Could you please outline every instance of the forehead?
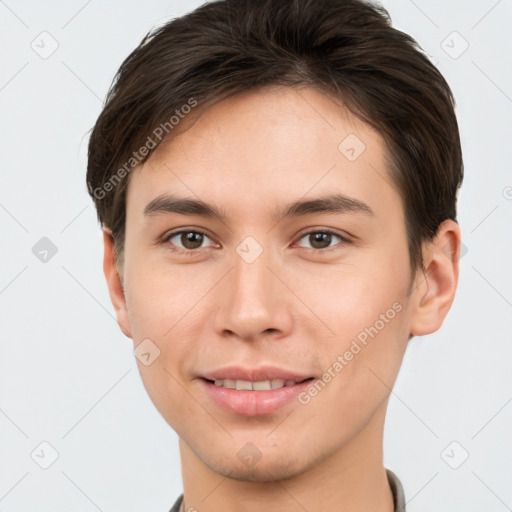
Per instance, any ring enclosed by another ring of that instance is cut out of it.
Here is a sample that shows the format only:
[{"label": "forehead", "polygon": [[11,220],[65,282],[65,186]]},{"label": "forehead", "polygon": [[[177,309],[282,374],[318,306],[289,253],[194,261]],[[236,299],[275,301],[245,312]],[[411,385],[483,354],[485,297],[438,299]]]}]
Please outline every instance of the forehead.
[{"label": "forehead", "polygon": [[329,96],[310,88],[295,89],[286,87],[275,87],[241,93],[217,103],[205,110],[199,118],[184,118],[173,137],[164,141],[145,164],[133,171],[128,190],[128,205],[142,213],[146,205],[161,194],[170,193],[203,200],[221,207],[226,211],[235,210],[237,215],[244,213],[254,219],[267,207],[270,215],[280,205],[302,197],[317,196],[327,193],[341,193],[373,205],[372,209],[382,213],[395,211],[401,218],[401,200],[388,173],[385,144],[381,135]]}]

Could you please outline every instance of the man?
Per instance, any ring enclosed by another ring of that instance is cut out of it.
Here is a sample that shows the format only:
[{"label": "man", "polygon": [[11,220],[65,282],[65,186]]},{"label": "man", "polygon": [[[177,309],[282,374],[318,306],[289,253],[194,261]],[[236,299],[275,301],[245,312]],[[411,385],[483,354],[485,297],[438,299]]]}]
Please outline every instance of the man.
[{"label": "man", "polygon": [[388,400],[410,338],[439,330],[453,300],[457,284],[460,231],[456,221],[456,195],[464,173],[452,92],[441,75],[417,47],[412,38],[392,28],[385,10],[359,0],[246,1],[210,2],[150,33],[122,64],[90,139],[87,181],[104,233],[104,271],[120,329],[133,340],[143,384],[159,412],[179,436],[184,491],[171,510],[210,512],[277,510],[388,512],[406,509],[403,489],[397,476],[383,465],[383,429]]}]

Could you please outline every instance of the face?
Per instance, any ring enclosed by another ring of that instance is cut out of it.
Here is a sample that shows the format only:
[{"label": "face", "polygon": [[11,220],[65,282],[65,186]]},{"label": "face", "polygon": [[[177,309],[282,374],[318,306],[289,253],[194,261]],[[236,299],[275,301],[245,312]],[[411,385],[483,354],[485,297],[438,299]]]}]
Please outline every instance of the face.
[{"label": "face", "polygon": [[[390,391],[402,361],[422,286],[412,286],[402,202],[386,170],[384,141],[379,134],[327,97],[312,89],[275,88],[241,94],[212,106],[192,125],[157,150],[146,164],[132,172],[127,197],[127,217],[123,273],[124,305],[117,309],[120,326],[147,355],[137,360],[143,382],[155,406],[194,456],[212,471],[241,480],[265,481],[298,475],[353,445],[365,432],[378,437]],[[216,215],[209,215],[192,201],[205,202]],[[289,208],[296,202],[309,204]]]}]

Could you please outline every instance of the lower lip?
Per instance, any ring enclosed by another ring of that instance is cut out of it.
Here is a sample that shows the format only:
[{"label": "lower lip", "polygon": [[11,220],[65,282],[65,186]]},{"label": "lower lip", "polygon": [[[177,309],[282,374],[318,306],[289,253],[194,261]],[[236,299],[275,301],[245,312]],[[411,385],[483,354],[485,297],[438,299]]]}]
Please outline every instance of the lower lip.
[{"label": "lower lip", "polygon": [[230,412],[241,415],[252,416],[257,416],[270,414],[279,410],[292,401],[311,384],[312,380],[303,381],[303,382],[277,389],[260,391],[240,390],[225,388],[221,386],[217,386],[212,382],[203,379],[199,379],[201,384],[209,395],[217,404]]}]

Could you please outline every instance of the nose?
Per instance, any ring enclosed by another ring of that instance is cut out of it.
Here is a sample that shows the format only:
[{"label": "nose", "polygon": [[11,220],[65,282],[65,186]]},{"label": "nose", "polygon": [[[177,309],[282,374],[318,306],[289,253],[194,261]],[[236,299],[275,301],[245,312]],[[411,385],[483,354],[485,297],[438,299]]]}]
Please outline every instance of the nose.
[{"label": "nose", "polygon": [[279,265],[272,264],[270,254],[264,251],[255,261],[249,262],[235,252],[233,259],[233,268],[224,279],[216,298],[218,305],[214,313],[213,326],[216,332],[225,338],[229,336],[247,341],[253,341],[266,336],[283,337],[290,333],[293,322],[291,293],[286,286],[286,276],[280,274]]}]

